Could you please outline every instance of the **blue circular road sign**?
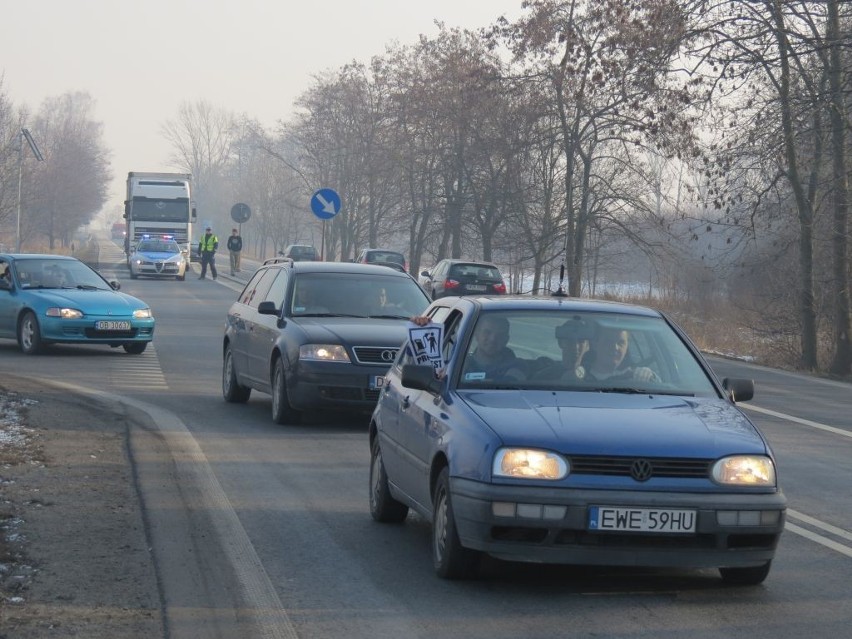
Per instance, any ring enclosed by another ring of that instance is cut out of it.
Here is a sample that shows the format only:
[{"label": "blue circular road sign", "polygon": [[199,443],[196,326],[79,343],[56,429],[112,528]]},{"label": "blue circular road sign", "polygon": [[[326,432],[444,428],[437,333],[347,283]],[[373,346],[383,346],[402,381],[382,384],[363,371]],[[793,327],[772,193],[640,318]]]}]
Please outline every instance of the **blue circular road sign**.
[{"label": "blue circular road sign", "polygon": [[322,220],[327,220],[331,219],[338,214],[341,208],[341,199],[337,192],[332,189],[326,188],[316,190],[311,199],[311,208],[314,214]]}]

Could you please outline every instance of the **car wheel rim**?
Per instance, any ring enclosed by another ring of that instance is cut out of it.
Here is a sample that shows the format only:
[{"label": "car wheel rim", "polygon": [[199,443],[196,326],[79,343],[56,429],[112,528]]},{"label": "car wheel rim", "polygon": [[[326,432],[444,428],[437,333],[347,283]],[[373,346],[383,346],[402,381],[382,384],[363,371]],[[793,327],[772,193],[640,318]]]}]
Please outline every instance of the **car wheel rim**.
[{"label": "car wheel rim", "polygon": [[34,330],[32,323],[29,319],[24,321],[22,328],[22,345],[27,349],[31,348]]},{"label": "car wheel rim", "polygon": [[447,529],[447,501],[446,496],[443,492],[439,497],[438,505],[436,509],[434,527],[434,542],[436,561],[442,562],[446,547]]},{"label": "car wheel rim", "polygon": [[279,408],[281,400],[280,384],[280,380],[281,372],[277,367],[274,376],[273,384],[272,401],[272,406],[273,410],[276,415],[279,413]]},{"label": "car wheel rim", "polygon": [[226,393],[230,391],[232,384],[233,366],[232,361],[232,357],[230,351],[226,354],[225,369],[225,374],[223,380],[223,388]]},{"label": "car wheel rim", "polygon": [[375,507],[378,502],[378,496],[380,488],[380,479],[381,459],[380,454],[377,450],[377,452],[373,459],[370,470],[371,478],[371,484],[372,488],[370,497],[372,506]]}]

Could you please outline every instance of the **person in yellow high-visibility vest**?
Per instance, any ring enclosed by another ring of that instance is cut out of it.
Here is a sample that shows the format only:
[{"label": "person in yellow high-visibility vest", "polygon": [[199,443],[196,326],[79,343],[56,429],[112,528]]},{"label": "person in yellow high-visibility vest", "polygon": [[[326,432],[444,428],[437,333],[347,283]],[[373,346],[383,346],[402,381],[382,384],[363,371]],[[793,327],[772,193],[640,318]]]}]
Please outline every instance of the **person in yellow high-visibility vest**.
[{"label": "person in yellow high-visibility vest", "polygon": [[215,264],[215,253],[218,248],[218,238],[212,232],[212,228],[207,226],[205,234],[199,241],[198,252],[201,258],[201,273],[198,279],[205,279],[208,263],[210,268],[213,281],[217,279],[217,272]]}]

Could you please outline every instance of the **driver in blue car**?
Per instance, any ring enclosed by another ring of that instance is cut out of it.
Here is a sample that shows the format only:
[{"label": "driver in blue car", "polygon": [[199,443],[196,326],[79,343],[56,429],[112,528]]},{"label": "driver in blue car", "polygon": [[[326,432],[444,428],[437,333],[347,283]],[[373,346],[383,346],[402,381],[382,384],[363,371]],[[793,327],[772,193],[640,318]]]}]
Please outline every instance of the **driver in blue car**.
[{"label": "driver in blue car", "polygon": [[631,367],[625,364],[625,360],[629,347],[629,331],[615,328],[601,327],[588,354],[584,358],[584,362],[588,361],[585,371],[585,378],[596,381],[610,380],[615,381],[659,381],[659,377],[651,368],[643,366],[637,367]]}]

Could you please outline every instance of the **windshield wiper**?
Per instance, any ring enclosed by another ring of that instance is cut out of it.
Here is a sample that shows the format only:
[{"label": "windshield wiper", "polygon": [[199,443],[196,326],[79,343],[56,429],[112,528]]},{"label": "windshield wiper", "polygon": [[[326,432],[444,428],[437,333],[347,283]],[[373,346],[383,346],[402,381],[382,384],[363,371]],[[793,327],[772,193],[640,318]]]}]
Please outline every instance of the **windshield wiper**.
[{"label": "windshield wiper", "polygon": [[383,314],[381,315],[369,315],[368,317],[371,319],[408,319],[411,315],[389,314]]},{"label": "windshield wiper", "polygon": [[590,392],[611,393],[640,394],[652,396],[655,395],[680,396],[694,396],[694,393],[688,392],[668,391],[660,390],[644,389],[628,387],[602,387],[598,388],[585,389]]},{"label": "windshield wiper", "polygon": [[82,290],[107,290],[100,287],[94,285],[84,284],[79,284],[75,286],[77,287],[67,287],[70,288],[74,288]]}]

